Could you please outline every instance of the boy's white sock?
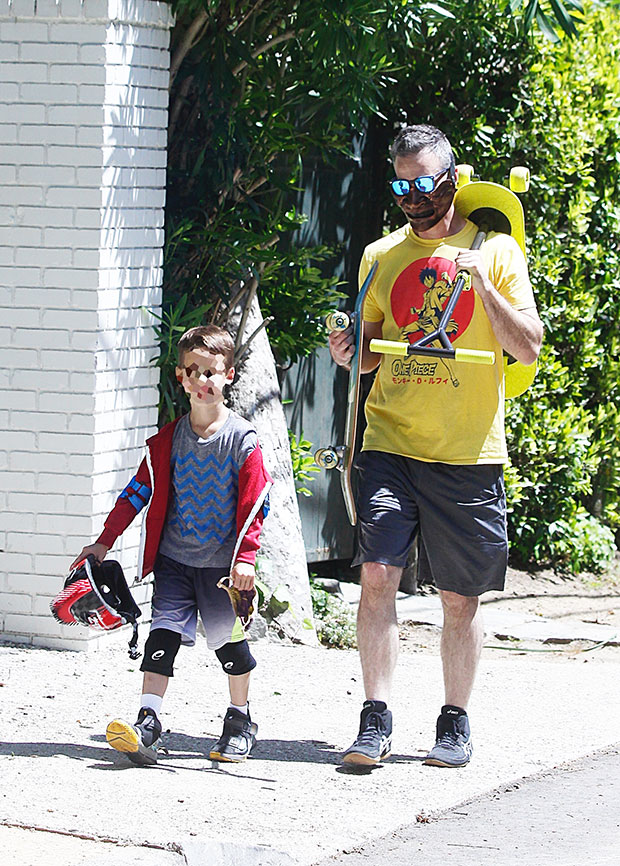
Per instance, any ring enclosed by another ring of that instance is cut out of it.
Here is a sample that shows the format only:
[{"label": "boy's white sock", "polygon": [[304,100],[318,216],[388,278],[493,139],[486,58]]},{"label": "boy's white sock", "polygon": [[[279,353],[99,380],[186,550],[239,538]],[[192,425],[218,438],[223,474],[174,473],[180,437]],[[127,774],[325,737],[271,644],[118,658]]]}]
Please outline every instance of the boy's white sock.
[{"label": "boy's white sock", "polygon": [[235,705],[231,703],[230,702],[229,707],[234,709],[246,715],[248,714],[248,704],[246,703],[245,705],[241,706]]},{"label": "boy's white sock", "polygon": [[145,707],[152,709],[158,716],[160,713],[163,701],[163,697],[155,694],[143,693],[141,697],[141,701],[140,708]]}]

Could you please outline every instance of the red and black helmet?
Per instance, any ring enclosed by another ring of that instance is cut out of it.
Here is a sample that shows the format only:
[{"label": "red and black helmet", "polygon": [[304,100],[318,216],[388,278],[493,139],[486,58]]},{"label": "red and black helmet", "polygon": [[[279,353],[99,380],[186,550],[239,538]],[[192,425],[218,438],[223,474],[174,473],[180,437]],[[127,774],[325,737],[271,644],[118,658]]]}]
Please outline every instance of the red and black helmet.
[{"label": "red and black helmet", "polygon": [[113,560],[105,560],[100,564],[93,555],[89,555],[72,570],[65,582],[63,589],[52,601],[50,607],[55,619],[64,624],[81,624],[102,631],[114,630],[128,623],[133,624],[133,634],[129,644],[129,653],[132,658],[138,658],[140,654],[137,650],[137,619],[141,614],[140,609],[132,597],[120,564]]}]

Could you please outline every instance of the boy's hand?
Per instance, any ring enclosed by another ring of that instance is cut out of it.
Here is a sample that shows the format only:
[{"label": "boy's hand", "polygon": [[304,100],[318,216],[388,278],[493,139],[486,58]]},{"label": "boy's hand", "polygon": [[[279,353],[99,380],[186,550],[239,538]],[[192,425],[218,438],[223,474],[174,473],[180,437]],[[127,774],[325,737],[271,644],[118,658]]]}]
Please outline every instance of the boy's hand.
[{"label": "boy's hand", "polygon": [[255,567],[251,564],[243,562],[236,562],[231,571],[231,577],[233,581],[233,586],[239,590],[251,590],[254,588],[255,578]]},{"label": "boy's hand", "polygon": [[86,547],[85,546],[73,562],[70,567],[70,571],[77,567],[77,565],[89,555],[93,555],[98,562],[101,563],[105,557],[108,551],[108,547],[101,543],[94,543]]}]

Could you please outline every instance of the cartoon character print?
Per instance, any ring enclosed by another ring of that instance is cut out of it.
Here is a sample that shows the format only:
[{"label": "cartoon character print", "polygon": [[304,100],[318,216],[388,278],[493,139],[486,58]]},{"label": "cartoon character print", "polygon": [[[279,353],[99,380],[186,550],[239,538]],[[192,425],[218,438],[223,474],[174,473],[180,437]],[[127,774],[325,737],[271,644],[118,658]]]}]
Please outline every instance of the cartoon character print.
[{"label": "cartoon character print", "polygon": [[[391,295],[391,305],[393,318],[399,328],[401,339],[412,343],[434,332],[438,326],[445,307],[452,294],[457,274],[457,267],[453,261],[439,256],[433,256],[423,259],[419,259],[407,266],[395,280]],[[475,300],[473,293],[467,285],[460,297],[452,316],[445,328],[447,335],[451,341],[465,332],[472,318]],[[407,361],[396,363],[393,373],[402,378],[404,373],[415,374],[417,366],[427,371],[430,367],[437,368],[427,357],[424,364],[419,363],[422,359],[417,360],[411,355]],[[444,359],[438,359],[446,370],[450,381],[454,387],[458,387],[458,381],[453,373],[451,365]],[[434,381],[436,377],[416,377],[421,381]]]}]

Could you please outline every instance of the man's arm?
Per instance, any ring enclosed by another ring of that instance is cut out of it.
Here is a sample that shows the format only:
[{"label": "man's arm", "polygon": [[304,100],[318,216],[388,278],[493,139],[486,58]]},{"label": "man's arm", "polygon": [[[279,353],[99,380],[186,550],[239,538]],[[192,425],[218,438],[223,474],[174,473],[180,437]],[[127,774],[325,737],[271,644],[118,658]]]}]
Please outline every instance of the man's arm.
[{"label": "man's arm", "polygon": [[536,361],[542,345],[543,327],[535,307],[517,310],[499,293],[490,281],[480,250],[464,250],[459,252],[455,260],[457,267],[468,270],[472,277],[472,285],[482,301],[494,333],[504,350],[522,364],[529,365]]},{"label": "man's arm", "polygon": [[[344,331],[335,331],[329,334],[329,347],[331,355],[337,365],[349,369],[354,350],[353,335],[353,328],[349,327]],[[369,344],[372,339],[381,339],[383,322],[366,322],[364,324],[361,372],[366,373],[373,371],[379,365],[382,355],[370,352]]]}]

